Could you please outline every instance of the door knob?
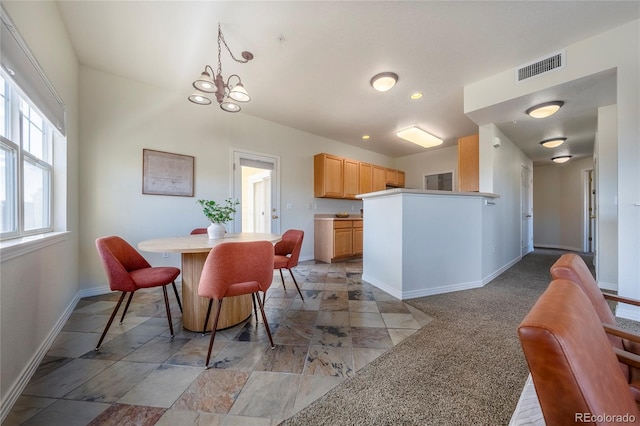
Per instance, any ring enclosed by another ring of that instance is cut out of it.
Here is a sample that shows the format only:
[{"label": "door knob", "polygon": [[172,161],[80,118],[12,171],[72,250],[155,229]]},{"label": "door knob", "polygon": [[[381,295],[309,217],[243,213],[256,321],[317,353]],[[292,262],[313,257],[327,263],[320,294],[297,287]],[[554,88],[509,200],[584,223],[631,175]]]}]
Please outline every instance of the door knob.
[{"label": "door knob", "polygon": [[278,215],[274,215],[276,214],[272,215],[272,219],[278,219]]}]

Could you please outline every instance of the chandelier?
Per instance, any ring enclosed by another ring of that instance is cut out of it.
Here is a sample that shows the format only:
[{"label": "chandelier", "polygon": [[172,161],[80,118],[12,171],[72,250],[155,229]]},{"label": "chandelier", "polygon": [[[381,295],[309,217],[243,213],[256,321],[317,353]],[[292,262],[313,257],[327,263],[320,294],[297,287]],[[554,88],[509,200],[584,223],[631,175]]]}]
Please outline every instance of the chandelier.
[{"label": "chandelier", "polygon": [[[235,74],[230,75],[225,82],[222,72],[221,57],[221,45],[223,45],[229,53],[233,60],[239,63],[246,63],[253,59],[253,53],[246,51],[241,52],[242,59],[237,59],[231,51],[226,42],[223,35],[219,23],[217,40],[218,48],[218,66],[215,74],[210,65],[206,65],[204,71],[192,84],[197,91],[188,97],[189,101],[201,105],[208,105],[212,103],[209,94],[214,94],[217,101],[222,109],[228,112],[237,112],[242,109],[237,102],[247,102],[251,99],[243,85],[239,76]],[[234,79],[235,84],[232,84],[232,79]]]}]

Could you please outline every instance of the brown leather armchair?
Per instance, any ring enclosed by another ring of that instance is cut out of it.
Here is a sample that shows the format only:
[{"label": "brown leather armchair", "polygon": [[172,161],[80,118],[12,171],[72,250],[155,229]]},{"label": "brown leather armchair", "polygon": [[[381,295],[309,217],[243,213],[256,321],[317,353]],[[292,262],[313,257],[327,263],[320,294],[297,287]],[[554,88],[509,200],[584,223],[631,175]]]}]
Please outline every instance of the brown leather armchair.
[{"label": "brown leather armchair", "polygon": [[519,326],[518,333],[533,380],[546,424],[551,425],[561,425],[583,423],[598,425],[632,423],[640,421],[640,412],[617,359],[594,308],[586,296],[574,282],[563,280],[554,280],[540,298]]},{"label": "brown leather armchair", "polygon": [[[640,301],[602,292],[599,288],[590,270],[582,258],[578,254],[569,253],[561,256],[550,269],[553,280],[562,279],[571,281],[579,286],[593,306],[608,335],[609,340],[616,351],[626,351],[640,355],[640,335],[625,330],[616,326],[616,320],[607,300],[640,306]],[[640,366],[629,366],[625,363],[620,363],[621,368],[627,379],[636,400],[640,402]]]}]

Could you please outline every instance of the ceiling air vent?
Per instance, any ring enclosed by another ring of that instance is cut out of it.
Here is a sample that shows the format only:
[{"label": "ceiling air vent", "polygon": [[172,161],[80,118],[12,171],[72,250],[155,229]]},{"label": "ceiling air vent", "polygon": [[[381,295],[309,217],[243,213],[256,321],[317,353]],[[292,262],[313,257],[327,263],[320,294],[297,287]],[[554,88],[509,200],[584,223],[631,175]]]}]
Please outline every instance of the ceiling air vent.
[{"label": "ceiling air vent", "polygon": [[556,70],[563,69],[566,64],[566,54],[565,50],[561,50],[550,55],[533,61],[515,68],[515,73],[516,83],[519,83],[527,79]]}]

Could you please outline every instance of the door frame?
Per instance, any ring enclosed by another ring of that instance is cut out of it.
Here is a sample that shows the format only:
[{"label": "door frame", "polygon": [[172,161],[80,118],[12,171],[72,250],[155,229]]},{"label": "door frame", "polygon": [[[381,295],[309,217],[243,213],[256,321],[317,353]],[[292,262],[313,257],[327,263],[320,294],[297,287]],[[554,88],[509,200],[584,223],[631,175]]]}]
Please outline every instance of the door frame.
[{"label": "door frame", "polygon": [[[270,163],[274,166],[271,181],[271,206],[272,208],[271,233],[280,234],[280,157],[275,155],[269,154],[237,148],[230,148],[230,161],[231,165],[230,170],[231,175],[230,180],[230,191],[234,199],[241,199],[242,191],[242,180],[240,162],[240,158]],[[242,231],[242,204],[236,214],[233,223],[233,232],[238,233]]]},{"label": "door frame", "polygon": [[[521,239],[520,247],[521,253],[521,257],[533,251],[534,248],[533,235],[533,169],[526,164],[521,163],[520,173],[521,177],[520,188],[520,209],[521,219],[520,223]],[[525,245],[525,236],[523,232],[524,221],[526,222],[527,236],[526,234],[527,240]],[[529,180],[526,185],[524,181],[525,169]],[[524,211],[525,197],[528,208],[528,211]]]}]

